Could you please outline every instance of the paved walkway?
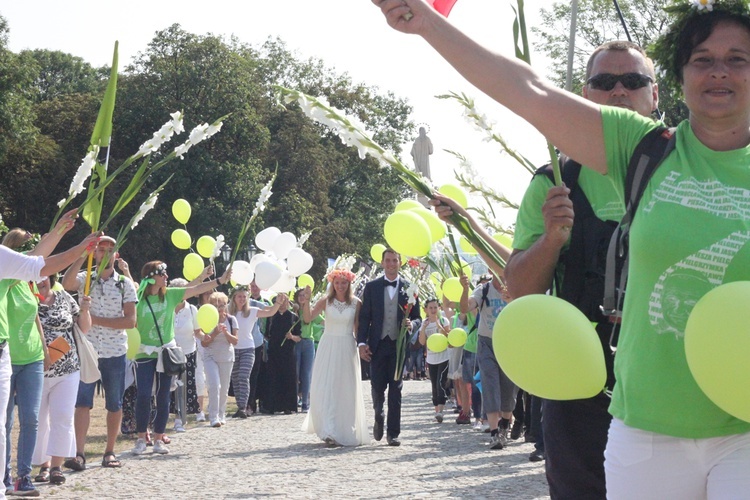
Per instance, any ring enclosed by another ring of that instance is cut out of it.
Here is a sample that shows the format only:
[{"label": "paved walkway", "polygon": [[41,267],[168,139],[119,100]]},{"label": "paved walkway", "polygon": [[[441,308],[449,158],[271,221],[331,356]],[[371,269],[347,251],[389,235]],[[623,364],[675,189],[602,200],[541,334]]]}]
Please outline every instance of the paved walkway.
[{"label": "paved walkway", "polygon": [[[171,454],[134,456],[129,451],[119,454],[125,464],[122,469],[102,469],[93,456],[87,472],[67,474],[67,483],[60,487],[40,485],[41,496],[56,498],[413,498],[466,498],[523,499],[548,498],[543,463],[530,463],[527,458],[534,445],[512,441],[504,450],[489,450],[486,445],[489,435],[472,430],[470,425],[456,425],[451,418],[438,425],[431,416],[430,385],[428,381],[405,381],[404,386],[401,447],[389,447],[382,441],[355,448],[328,448],[314,436],[300,432],[303,414],[250,417],[246,420],[231,420],[222,428],[198,427],[181,434],[172,434]],[[364,381],[368,420],[372,421],[369,382]],[[128,449],[132,442],[122,438],[117,449]]]}]

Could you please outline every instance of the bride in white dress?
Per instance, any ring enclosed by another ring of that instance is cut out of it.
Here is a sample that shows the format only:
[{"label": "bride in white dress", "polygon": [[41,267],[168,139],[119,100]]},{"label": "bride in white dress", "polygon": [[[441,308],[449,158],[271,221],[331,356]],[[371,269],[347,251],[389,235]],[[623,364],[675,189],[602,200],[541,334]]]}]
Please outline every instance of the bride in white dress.
[{"label": "bride in white dress", "polygon": [[325,310],[325,330],[317,349],[312,374],[309,411],[302,426],[303,431],[315,434],[329,445],[355,446],[369,443],[369,436],[365,416],[365,408],[362,390],[360,362],[355,339],[356,323],[361,302],[352,294],[351,285],[355,275],[348,270],[336,269],[329,273],[328,280],[331,284],[327,296],[320,300],[310,310],[310,290],[308,286],[304,291],[306,297],[300,300],[304,319],[307,323]]}]

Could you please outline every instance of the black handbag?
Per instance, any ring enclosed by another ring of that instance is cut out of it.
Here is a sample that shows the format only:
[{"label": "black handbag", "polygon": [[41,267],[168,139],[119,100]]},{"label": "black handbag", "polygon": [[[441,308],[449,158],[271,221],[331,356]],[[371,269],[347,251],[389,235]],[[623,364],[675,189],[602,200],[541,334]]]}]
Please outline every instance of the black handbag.
[{"label": "black handbag", "polygon": [[144,297],[148,305],[154,319],[154,323],[162,345],[161,356],[163,368],[163,372],[167,375],[180,377],[186,369],[187,359],[181,347],[177,346],[165,347],[156,316],[155,315],[148,298]]}]

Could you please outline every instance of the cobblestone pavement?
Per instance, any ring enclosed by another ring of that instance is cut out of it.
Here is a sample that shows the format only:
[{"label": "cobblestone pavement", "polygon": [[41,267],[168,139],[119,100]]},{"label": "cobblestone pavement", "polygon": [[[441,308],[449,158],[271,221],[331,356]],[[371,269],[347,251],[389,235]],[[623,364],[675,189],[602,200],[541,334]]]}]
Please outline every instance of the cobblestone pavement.
[{"label": "cobblestone pavement", "polygon": [[[118,453],[124,464],[121,469],[102,469],[96,457],[91,457],[86,472],[67,473],[67,483],[62,486],[39,485],[43,497],[62,498],[394,498],[469,498],[524,499],[549,498],[542,464],[527,461],[533,444],[512,441],[504,450],[489,450],[486,445],[490,435],[473,430],[470,425],[457,425],[448,413],[443,424],[437,424],[432,416],[429,381],[405,381],[403,401],[401,447],[388,447],[384,440],[355,448],[328,448],[314,436],[299,430],[305,415],[301,414],[250,417],[245,420],[228,419],[227,425],[217,429],[206,426],[195,427],[182,434],[171,434],[170,455],[148,454],[138,457],[127,451]],[[369,381],[363,384],[371,432],[372,418]],[[121,438],[117,450],[130,450],[132,440]]]}]

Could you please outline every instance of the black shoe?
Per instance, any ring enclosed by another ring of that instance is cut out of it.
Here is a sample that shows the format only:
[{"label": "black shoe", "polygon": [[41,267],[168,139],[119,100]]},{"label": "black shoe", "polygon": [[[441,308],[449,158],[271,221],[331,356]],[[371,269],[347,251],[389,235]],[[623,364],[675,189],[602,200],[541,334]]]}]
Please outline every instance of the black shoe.
[{"label": "black shoe", "polygon": [[373,429],[373,436],[376,441],[381,441],[384,433],[384,423],[382,418],[375,418]]},{"label": "black shoe", "polygon": [[387,436],[387,442],[389,446],[400,446],[401,443],[399,439],[395,437]]},{"label": "black shoe", "polygon": [[536,437],[532,434],[530,432],[526,431],[524,435],[524,442],[529,443],[535,443],[536,441]]},{"label": "black shoe", "polygon": [[534,450],[529,456],[529,461],[531,462],[535,462],[544,461],[546,457],[545,456],[544,452],[538,450]]},{"label": "black shoe", "polygon": [[248,418],[246,412],[240,409],[234,414],[232,418],[235,418],[244,419]]},{"label": "black shoe", "polygon": [[510,439],[515,440],[519,439],[523,430],[523,422],[520,420],[516,419],[513,423],[510,433]]}]

